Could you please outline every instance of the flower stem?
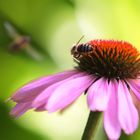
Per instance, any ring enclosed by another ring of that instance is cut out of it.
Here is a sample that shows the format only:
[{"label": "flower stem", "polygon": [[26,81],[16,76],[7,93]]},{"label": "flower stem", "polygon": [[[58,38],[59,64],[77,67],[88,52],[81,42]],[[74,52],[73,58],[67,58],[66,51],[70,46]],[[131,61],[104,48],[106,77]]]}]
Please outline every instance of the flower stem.
[{"label": "flower stem", "polygon": [[100,121],[99,121],[101,116],[101,112],[94,112],[90,111],[90,112],[86,126],[84,132],[82,136],[82,139],[80,140],[94,140],[98,125]]}]

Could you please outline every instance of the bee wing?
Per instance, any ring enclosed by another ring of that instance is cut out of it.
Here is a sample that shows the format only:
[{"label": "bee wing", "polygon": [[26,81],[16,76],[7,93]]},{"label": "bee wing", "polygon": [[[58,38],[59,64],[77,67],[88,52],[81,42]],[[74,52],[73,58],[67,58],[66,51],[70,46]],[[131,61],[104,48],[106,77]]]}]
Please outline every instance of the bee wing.
[{"label": "bee wing", "polygon": [[4,24],[5,30],[6,28],[7,33],[9,36],[10,37],[13,39],[17,37],[18,36],[20,35],[18,33],[12,24],[10,24],[7,20]]}]

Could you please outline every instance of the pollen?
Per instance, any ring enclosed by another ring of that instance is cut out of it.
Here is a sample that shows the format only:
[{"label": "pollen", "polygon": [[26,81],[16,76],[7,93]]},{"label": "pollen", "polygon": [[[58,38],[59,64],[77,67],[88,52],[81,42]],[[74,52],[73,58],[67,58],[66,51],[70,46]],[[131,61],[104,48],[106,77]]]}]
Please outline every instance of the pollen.
[{"label": "pollen", "polygon": [[140,55],[138,51],[134,46],[129,43],[124,41],[106,40],[93,40],[88,42],[93,48],[93,50],[92,52],[87,54],[88,55],[83,55],[83,56],[76,60],[75,60],[78,65],[76,68],[82,71],[85,71],[91,74],[93,74],[99,77],[103,77],[102,76],[109,78],[123,79],[128,78],[135,78],[139,76],[140,70],[140,60],[139,55]]}]

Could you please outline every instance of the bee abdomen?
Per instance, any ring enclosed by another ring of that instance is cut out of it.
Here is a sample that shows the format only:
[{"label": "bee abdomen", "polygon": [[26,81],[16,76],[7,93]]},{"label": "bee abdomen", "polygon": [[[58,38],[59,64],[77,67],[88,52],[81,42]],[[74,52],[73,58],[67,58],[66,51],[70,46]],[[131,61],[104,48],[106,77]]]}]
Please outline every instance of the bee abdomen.
[{"label": "bee abdomen", "polygon": [[80,44],[82,45],[78,46],[77,51],[82,53],[83,51],[83,53],[90,52],[93,50],[92,46],[88,44]]}]

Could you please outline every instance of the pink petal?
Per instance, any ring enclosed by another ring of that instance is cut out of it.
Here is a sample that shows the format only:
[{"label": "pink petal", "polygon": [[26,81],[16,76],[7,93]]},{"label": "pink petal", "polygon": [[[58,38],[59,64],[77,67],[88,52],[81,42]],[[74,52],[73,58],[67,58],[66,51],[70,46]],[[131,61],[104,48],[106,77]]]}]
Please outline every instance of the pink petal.
[{"label": "pink petal", "polygon": [[33,104],[32,102],[33,107],[37,108],[43,104],[47,103],[48,99],[52,93],[57,89],[55,88],[57,88],[61,85],[66,83],[64,82],[70,81],[68,80],[74,79],[78,77],[81,77],[85,75],[85,73],[79,73],[77,74],[76,74],[66,79],[59,82],[57,82],[54,84],[50,86],[46,89],[39,95],[34,99]]},{"label": "pink petal", "polygon": [[19,117],[27,111],[32,108],[31,105],[31,103],[29,102],[27,103],[20,103],[16,104],[16,105],[12,110],[10,113],[11,115],[17,118]]},{"label": "pink petal", "polygon": [[132,91],[130,89],[130,93],[134,104],[137,109],[137,110],[139,114],[140,117],[140,101]]},{"label": "pink petal", "polygon": [[93,77],[87,76],[82,76],[84,77],[80,77],[67,81],[61,85],[57,88],[56,89],[50,97],[48,101],[48,105],[47,103],[46,107],[49,112],[53,112],[59,109],[63,109],[64,108],[70,104],[79,97],[82,93],[83,92],[88,88],[93,81]]},{"label": "pink petal", "polygon": [[118,119],[118,112],[117,101],[118,103],[117,98],[117,91],[118,85],[117,81],[110,81],[108,88],[108,94],[110,95],[108,105],[106,111],[104,113],[104,127],[107,134],[110,139],[115,140],[119,138],[121,133],[121,129]]},{"label": "pink petal", "polygon": [[130,134],[134,132],[138,126],[139,116],[138,118],[138,113],[133,103],[132,98],[126,85],[124,82],[125,81],[119,81],[118,90],[118,116],[121,127],[126,133],[126,134]]},{"label": "pink petal", "polygon": [[37,107],[34,111],[41,112],[42,111],[46,111],[45,106],[45,104],[40,105],[42,106]]},{"label": "pink petal", "polygon": [[67,71],[63,72],[53,75],[41,78],[31,82],[27,84],[17,91],[17,92],[10,98],[16,102],[27,102],[32,100],[41,92],[46,88],[52,84],[59,81],[67,78],[73,75],[74,74],[79,73],[75,70],[71,71]]},{"label": "pink petal", "polygon": [[130,78],[127,82],[130,87],[130,88],[139,100],[140,100],[140,82],[135,81],[137,80],[131,80]]},{"label": "pink petal", "polygon": [[93,84],[89,89],[88,92],[88,96],[87,98],[89,107],[92,111],[99,110],[97,111],[102,111],[106,109],[109,97],[107,89],[108,89],[108,80],[104,78],[101,78],[94,83]]}]

